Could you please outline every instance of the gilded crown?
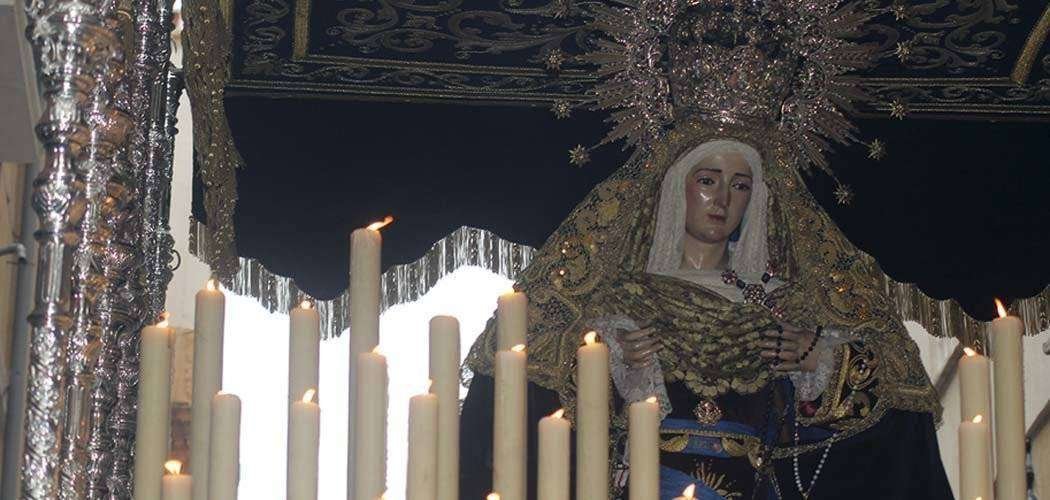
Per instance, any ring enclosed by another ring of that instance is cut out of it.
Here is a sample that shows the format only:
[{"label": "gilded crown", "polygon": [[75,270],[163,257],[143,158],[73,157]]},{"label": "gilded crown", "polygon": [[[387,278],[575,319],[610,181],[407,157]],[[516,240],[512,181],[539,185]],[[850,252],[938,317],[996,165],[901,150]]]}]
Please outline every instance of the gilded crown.
[{"label": "gilded crown", "polygon": [[778,32],[763,22],[760,13],[752,12],[744,6],[717,2],[700,2],[697,6],[690,7],[671,24],[668,39],[668,76],[673,106],[678,115],[695,114],[726,122],[753,121],[771,123],[779,117],[781,104],[788,98],[798,70],[798,56],[784,49],[785,44],[778,37]]}]

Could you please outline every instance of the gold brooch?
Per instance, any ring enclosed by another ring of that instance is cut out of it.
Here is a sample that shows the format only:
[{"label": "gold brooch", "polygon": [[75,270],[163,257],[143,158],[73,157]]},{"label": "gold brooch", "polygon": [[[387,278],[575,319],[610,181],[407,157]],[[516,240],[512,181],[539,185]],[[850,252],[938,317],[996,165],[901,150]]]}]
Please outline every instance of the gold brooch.
[{"label": "gold brooch", "polygon": [[711,399],[705,398],[694,407],[694,414],[697,421],[702,425],[714,425],[722,419],[723,413],[717,404]]}]

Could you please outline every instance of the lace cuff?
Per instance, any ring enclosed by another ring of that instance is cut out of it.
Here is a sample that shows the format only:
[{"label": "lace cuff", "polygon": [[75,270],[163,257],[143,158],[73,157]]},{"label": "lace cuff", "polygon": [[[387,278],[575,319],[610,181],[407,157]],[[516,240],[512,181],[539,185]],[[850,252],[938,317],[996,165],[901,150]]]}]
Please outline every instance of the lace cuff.
[{"label": "lace cuff", "polygon": [[639,368],[629,367],[624,358],[624,351],[619,338],[619,333],[633,331],[640,329],[639,325],[629,317],[619,315],[596,318],[588,322],[590,328],[596,331],[601,339],[608,345],[610,352],[610,371],[615,386],[619,394],[628,404],[646,399],[655,395],[659,399],[661,410],[661,417],[665,417],[672,411],[665,385],[662,369],[658,359],[651,365]]},{"label": "lace cuff", "polygon": [[849,332],[837,328],[825,327],[819,340],[811,355],[817,356],[817,367],[813,372],[798,371],[790,373],[789,376],[795,387],[797,399],[801,401],[812,401],[820,397],[825,389],[834,369],[835,361],[835,348],[852,340],[852,336]]}]

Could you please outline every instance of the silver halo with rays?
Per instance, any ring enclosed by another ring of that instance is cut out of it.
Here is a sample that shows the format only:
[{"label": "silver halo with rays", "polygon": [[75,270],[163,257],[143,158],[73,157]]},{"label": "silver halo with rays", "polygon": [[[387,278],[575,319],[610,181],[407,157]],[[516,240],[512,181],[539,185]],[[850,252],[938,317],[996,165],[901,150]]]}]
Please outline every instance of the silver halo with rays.
[{"label": "silver halo with rays", "polygon": [[594,108],[610,111],[613,128],[601,144],[624,139],[628,147],[645,149],[681,121],[696,120],[715,125],[755,127],[765,131],[772,142],[787,149],[796,168],[807,169],[813,165],[831,174],[825,155],[832,142],[845,144],[855,142],[855,128],[843,112],[867,97],[846,75],[852,71],[870,66],[875,60],[875,46],[851,40],[870,19],[882,11],[866,12],[860,2],[847,3],[833,0],[782,0],[761,2],[749,0],[639,0],[626,7],[601,6],[595,12],[594,28],[604,35],[596,49],[582,58],[597,65],[602,81],[594,88]]}]

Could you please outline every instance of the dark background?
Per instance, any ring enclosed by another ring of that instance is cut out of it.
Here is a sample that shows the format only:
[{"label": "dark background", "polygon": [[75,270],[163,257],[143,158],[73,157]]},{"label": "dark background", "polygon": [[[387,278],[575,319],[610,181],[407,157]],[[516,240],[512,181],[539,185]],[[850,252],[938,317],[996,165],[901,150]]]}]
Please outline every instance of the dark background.
[{"label": "dark background", "polygon": [[[590,188],[618,167],[627,156],[617,145],[602,147],[582,169],[569,164],[567,150],[578,143],[594,144],[607,130],[600,114],[575,112],[570,120],[558,120],[544,107],[494,106],[227,97],[231,128],[247,167],[238,172],[239,196],[235,221],[238,254],[259,260],[274,272],[295,278],[299,286],[317,298],[332,298],[347,287],[349,231],[392,213],[399,220],[384,231],[384,266],[415,261],[438,239],[464,224],[490,230],[509,240],[538,247]],[[819,173],[808,180],[812,191],[855,244],[875,256],[888,274],[896,280],[916,283],[933,298],[956,298],[972,316],[991,318],[993,296],[1014,299],[1033,295],[1050,283],[1050,265],[1047,261],[1050,226],[1049,124],[870,119],[858,121],[864,139],[879,138],[888,144],[888,156],[880,161],[868,160],[865,146],[841,147],[830,159],[840,178],[857,193],[849,207],[834,203],[834,182]],[[205,219],[199,196],[195,198],[194,216]]]}]

